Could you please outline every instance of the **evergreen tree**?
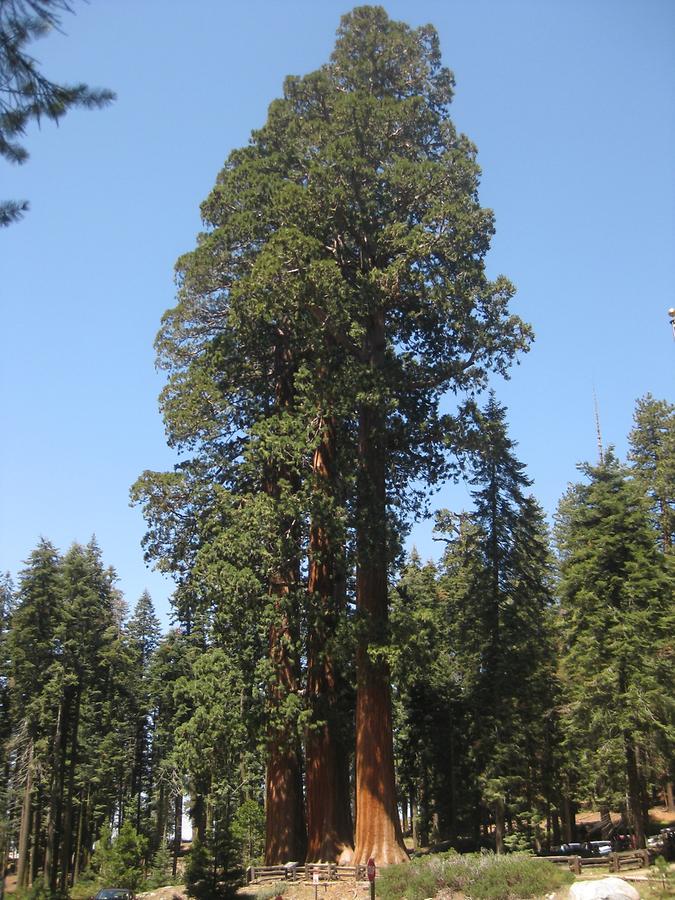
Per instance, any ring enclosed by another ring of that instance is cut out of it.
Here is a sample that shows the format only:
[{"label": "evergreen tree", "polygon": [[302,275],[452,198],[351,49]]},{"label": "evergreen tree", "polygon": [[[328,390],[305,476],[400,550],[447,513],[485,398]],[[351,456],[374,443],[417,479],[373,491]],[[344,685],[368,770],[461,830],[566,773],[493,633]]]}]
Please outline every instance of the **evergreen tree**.
[{"label": "evergreen tree", "polygon": [[32,878],[34,865],[29,868],[29,854],[33,846],[34,860],[40,847],[40,797],[46,786],[40,782],[48,774],[48,766],[43,764],[48,757],[49,740],[54,728],[54,707],[52,703],[52,675],[57,664],[57,647],[56,636],[62,621],[63,584],[60,555],[51,543],[43,539],[31,554],[24,570],[20,573],[16,608],[12,616],[9,646],[11,656],[13,725],[18,753],[15,770],[15,783],[21,797],[20,806],[21,810],[18,841],[17,881],[20,886],[26,886]]},{"label": "evergreen tree", "polygon": [[[51,81],[42,74],[35,58],[28,53],[27,47],[32,40],[44,36],[53,28],[59,28],[62,12],[73,12],[69,0],[0,0],[0,155],[11,163],[22,164],[28,159],[28,153],[20,141],[25,135],[30,121],[40,123],[44,117],[56,122],[72,107],[99,108],[111,102],[116,97],[110,90],[91,89],[86,84],[61,85]],[[27,202],[5,201],[0,204],[0,226],[6,226],[18,220],[28,208]]]},{"label": "evergreen tree", "polygon": [[672,578],[656,540],[640,488],[629,479],[610,450],[599,465],[581,467],[588,482],[573,487],[560,510],[557,535],[560,554],[560,594],[563,617],[564,645],[563,668],[566,728],[583,779],[578,788],[580,798],[608,804],[614,794],[628,797],[628,813],[638,846],[645,847],[644,771],[640,759],[661,740],[672,754],[673,741],[672,657],[667,648],[668,635],[672,633]]},{"label": "evergreen tree", "polygon": [[635,476],[650,498],[654,524],[659,534],[661,546],[665,553],[673,552],[673,540],[675,536],[675,405],[654,399],[649,393],[636,402],[634,418],[635,425],[629,436],[630,449],[629,456]]},{"label": "evergreen tree", "polygon": [[150,798],[152,783],[152,732],[150,684],[150,666],[153,655],[159,645],[161,634],[160,626],[149,593],[144,591],[137,603],[132,617],[127,626],[127,635],[135,656],[133,693],[136,703],[136,710],[134,763],[131,784],[131,792],[135,802],[135,825],[137,832],[148,835],[149,831]]},{"label": "evergreen tree", "polygon": [[189,714],[180,700],[176,687],[179,681],[190,677],[193,651],[187,638],[177,630],[171,630],[161,641],[151,660],[149,675],[151,688],[153,732],[152,753],[154,827],[150,848],[154,854],[164,847],[168,835],[173,834],[173,855],[172,874],[176,876],[178,854],[180,850],[184,786],[183,774],[184,768],[176,759],[175,751],[176,731]]},{"label": "evergreen tree", "polygon": [[423,565],[414,551],[396,584],[392,597],[393,677],[395,688],[395,740],[401,801],[409,805],[413,838],[415,847],[445,838],[454,840],[458,833],[458,807],[457,774],[459,770],[458,738],[462,733],[461,703],[458,688],[459,673],[455,668],[446,593],[440,587],[437,570],[432,564]]},{"label": "evergreen tree", "polygon": [[506,817],[517,819],[530,833],[539,816],[538,801],[542,791],[545,769],[549,760],[544,750],[552,701],[554,654],[551,611],[552,597],[548,536],[543,513],[534,499],[525,492],[531,484],[514,452],[516,446],[507,434],[505,410],[492,395],[483,412],[476,412],[477,427],[470,480],[475,507],[470,517],[474,529],[460,534],[464,559],[454,553],[460,565],[446,589],[460,591],[454,605],[465,672],[465,688],[473,722],[473,756],[482,801],[494,817],[496,852],[504,851]]},{"label": "evergreen tree", "polygon": [[11,762],[10,755],[10,741],[12,729],[10,690],[11,659],[9,649],[9,633],[12,610],[14,605],[14,587],[10,576],[7,572],[0,580],[0,770],[1,774],[0,779],[0,870],[4,873],[0,887],[0,900],[4,892],[4,875],[9,849],[10,815],[11,792],[10,785]]},{"label": "evergreen tree", "polygon": [[[505,372],[514,354],[528,345],[529,329],[507,311],[512,289],[507,280],[487,281],[483,264],[493,226],[491,214],[479,207],[476,192],[479,173],[472,144],[455,130],[448,115],[453,76],[441,64],[436,32],[390,21],[381,7],[360,7],[343,19],[331,61],[319,71],[286,81],[283,97],[272,104],[266,123],[247,148],[233,152],[202,210],[207,229],[196,250],[179,261],[179,304],[165,316],[158,340],[159,360],[171,373],[162,401],[171,441],[194,453],[182,472],[196,484],[223,483],[249,505],[255,492],[266,493],[278,529],[276,567],[268,565],[267,608],[277,613],[270,630],[270,661],[277,685],[269,691],[270,714],[297,704],[298,626],[300,552],[311,505],[303,501],[303,478],[322,443],[342,461],[331,477],[321,463],[313,466],[326,509],[332,502],[349,511],[356,556],[355,591],[360,623],[357,662],[356,767],[356,859],[390,863],[405,858],[395,799],[389,675],[384,648],[388,610],[388,568],[399,537],[390,528],[394,506],[402,516],[419,505],[414,479],[435,481],[449,470],[444,453],[456,424],[440,414],[438,404],[443,391],[482,388],[490,371]],[[270,734],[269,747],[281,746],[285,756],[268,758],[268,822],[270,839],[283,835],[284,845],[268,846],[268,861],[301,846],[296,759],[290,723]],[[326,544],[320,515],[312,516],[312,557],[330,565],[319,587],[314,569],[311,595],[329,599],[345,548]],[[320,636],[314,635],[310,657],[324,658]],[[330,781],[324,776],[307,782],[311,792]],[[161,481],[146,476],[146,496]],[[257,479],[244,463],[256,463]]]}]

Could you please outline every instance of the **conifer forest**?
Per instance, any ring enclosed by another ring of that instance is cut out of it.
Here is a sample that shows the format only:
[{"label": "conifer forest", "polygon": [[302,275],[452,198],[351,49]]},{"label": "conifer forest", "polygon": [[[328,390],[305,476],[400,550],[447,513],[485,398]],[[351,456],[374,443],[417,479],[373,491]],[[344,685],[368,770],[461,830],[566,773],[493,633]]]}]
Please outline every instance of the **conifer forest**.
[{"label": "conifer forest", "polygon": [[[498,387],[517,361],[525,367],[534,329],[519,317],[516,291],[506,276],[489,279],[485,263],[494,229],[493,214],[479,203],[477,149],[452,123],[453,83],[433,27],[412,28],[367,5],[343,16],[331,57],[316,72],[287,78],[262,127],[228,157],[201,209],[203,231],[176,264],[177,296],[159,324],[155,357],[166,378],[159,402],[169,444],[181,460],[172,471],[142,471],[130,492],[147,525],[143,549],[148,563],[173,578],[172,627],[164,634],[149,594],[125,600],[97,542],[57,549],[45,536],[0,587],[0,853],[16,864],[17,887],[58,895],[105,869],[138,888],[141,876],[124,867],[122,844],[160,884],[180,867],[183,818],[192,823],[190,866],[224,880],[255,862],[403,863],[411,847],[541,851],[580,838],[579,813],[595,809],[608,839],[618,817],[637,848],[646,846],[651,806],[674,807],[675,404],[648,394],[636,399],[627,459],[601,443],[548,520],[513,438]],[[427,562],[406,542],[411,525],[426,515],[433,524],[439,559]],[[451,480],[468,486],[466,509],[438,509],[434,493]]]}]

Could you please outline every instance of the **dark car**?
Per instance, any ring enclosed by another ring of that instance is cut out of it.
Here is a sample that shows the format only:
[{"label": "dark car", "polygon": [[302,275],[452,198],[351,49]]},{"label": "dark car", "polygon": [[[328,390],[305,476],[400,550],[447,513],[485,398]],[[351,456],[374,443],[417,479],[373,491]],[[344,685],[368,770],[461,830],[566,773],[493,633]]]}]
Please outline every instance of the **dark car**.
[{"label": "dark car", "polygon": [[581,843],[579,842],[563,843],[558,847],[552,848],[551,855],[570,856],[577,856],[587,858],[601,855],[598,851],[587,842]]},{"label": "dark car", "polygon": [[134,900],[134,895],[131,890],[120,888],[103,888],[95,895],[94,900]]}]

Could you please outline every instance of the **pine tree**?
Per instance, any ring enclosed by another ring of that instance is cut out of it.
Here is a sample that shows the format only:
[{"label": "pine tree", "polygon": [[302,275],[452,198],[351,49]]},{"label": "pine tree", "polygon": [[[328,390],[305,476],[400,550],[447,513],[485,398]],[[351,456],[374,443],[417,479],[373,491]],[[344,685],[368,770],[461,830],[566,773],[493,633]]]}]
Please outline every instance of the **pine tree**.
[{"label": "pine tree", "polygon": [[[11,793],[10,786],[11,761],[10,756],[10,741],[12,730],[10,678],[11,668],[11,660],[9,648],[9,632],[15,594],[11,576],[7,572],[0,580],[0,770],[1,774],[0,779],[0,868],[3,874],[6,870],[9,847]],[[0,900],[4,894],[4,876],[0,885]]]},{"label": "pine tree", "polygon": [[134,763],[131,784],[131,793],[135,801],[135,827],[138,833],[147,834],[149,826],[150,796],[152,781],[152,751],[150,677],[149,673],[152,657],[159,644],[161,636],[160,623],[155,613],[151,597],[145,590],[137,602],[134,613],[127,626],[127,635],[135,655],[133,695],[136,701],[136,710]]},{"label": "pine tree", "polygon": [[470,518],[473,528],[460,530],[461,552],[453,555],[458,566],[446,588],[460,593],[454,604],[465,672],[465,689],[473,723],[473,753],[479,791],[494,820],[497,853],[505,849],[506,812],[532,834],[532,824],[539,818],[538,802],[544,779],[547,718],[552,707],[552,676],[554,664],[551,613],[552,597],[551,574],[547,531],[542,510],[526,490],[532,485],[515,455],[515,443],[508,437],[505,408],[492,396],[483,411],[477,411],[470,481],[475,508]]},{"label": "pine tree", "polygon": [[54,727],[53,705],[49,701],[52,690],[52,677],[57,661],[56,635],[62,622],[63,584],[59,554],[52,544],[42,539],[27,561],[25,569],[20,573],[16,608],[12,616],[9,647],[11,657],[13,725],[19,749],[16,777],[21,786],[21,814],[18,843],[17,881],[20,886],[27,886],[32,874],[29,870],[29,853],[31,846],[39,845],[39,796],[42,786],[36,777],[36,772],[45,771],[47,754],[45,745]]},{"label": "pine tree", "polygon": [[587,482],[574,487],[561,507],[557,531],[560,556],[560,594],[564,627],[563,689],[568,699],[565,708],[565,722],[572,746],[578,750],[578,767],[584,777],[578,789],[582,799],[608,802],[613,793],[628,797],[628,813],[638,846],[645,847],[645,818],[640,753],[653,747],[657,736],[673,749],[672,659],[667,644],[671,619],[673,581],[657,542],[640,488],[629,479],[610,450],[598,466],[582,466]]},{"label": "pine tree", "polygon": [[650,498],[653,520],[659,534],[662,550],[667,553],[672,553],[675,534],[675,405],[655,399],[648,394],[636,402],[634,418],[635,425],[629,436],[630,449],[629,456],[636,478]]},{"label": "pine tree", "polygon": [[[34,121],[39,124],[44,118],[57,122],[72,107],[99,108],[110,103],[116,97],[110,90],[92,89],[85,84],[61,85],[51,81],[40,72],[37,61],[27,52],[27,44],[60,26],[62,12],[73,12],[69,0],[0,0],[0,155],[11,163],[22,164],[28,159],[28,153],[19,141],[24,137],[29,123]],[[0,205],[0,227],[19,220],[28,208],[27,202],[4,201]]]},{"label": "pine tree", "polygon": [[401,801],[410,805],[412,831],[415,847],[445,838],[455,839],[458,833],[458,806],[457,776],[459,769],[458,738],[462,733],[460,698],[458,687],[459,672],[455,668],[446,593],[441,589],[435,565],[423,565],[414,551],[396,584],[392,597],[392,674],[394,682],[395,744],[398,761],[398,777]]},{"label": "pine tree", "polygon": [[177,630],[171,630],[161,641],[151,660],[149,673],[152,699],[153,741],[152,745],[153,757],[154,831],[150,845],[154,853],[164,846],[168,834],[174,833],[172,874],[176,876],[178,855],[180,850],[184,787],[183,766],[177,763],[175,751],[177,730],[189,714],[177,695],[176,686],[179,681],[190,677],[193,652],[188,639]]}]

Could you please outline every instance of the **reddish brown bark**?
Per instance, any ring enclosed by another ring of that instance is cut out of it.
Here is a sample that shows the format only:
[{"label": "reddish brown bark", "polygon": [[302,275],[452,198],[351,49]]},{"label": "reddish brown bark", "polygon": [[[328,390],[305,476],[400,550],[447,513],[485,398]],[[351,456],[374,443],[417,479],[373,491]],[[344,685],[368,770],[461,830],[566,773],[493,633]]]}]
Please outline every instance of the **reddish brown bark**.
[{"label": "reddish brown bark", "polygon": [[[386,511],[384,426],[380,412],[365,404],[360,411],[359,436],[359,518],[357,526],[357,572],[356,599],[363,626],[357,650],[356,766],[356,832],[355,863],[362,864],[372,857],[379,866],[407,861],[396,801],[389,669],[384,660],[372,660],[368,647],[385,633],[388,616]],[[374,326],[371,337],[371,351],[374,366],[380,364],[384,349],[384,326],[381,318]]]},{"label": "reddish brown bark", "polygon": [[[306,746],[307,861],[315,862],[322,861],[349,864],[353,856],[353,830],[350,806],[348,756],[340,742],[336,708],[337,694],[336,676],[329,646],[330,637],[337,623],[339,600],[336,594],[336,562],[329,531],[323,521],[327,513],[327,504],[321,509],[320,502],[310,532],[310,559],[308,583],[309,605],[314,618],[308,637],[308,659],[307,694],[313,721],[307,733]],[[313,469],[318,492],[328,502],[333,489],[334,431],[329,422],[324,422],[322,439],[314,454]]]},{"label": "reddish brown bark", "polygon": [[[292,587],[298,584],[298,562],[290,551],[270,581],[270,594],[274,606],[275,620],[269,630],[269,653],[274,679],[269,689],[268,702],[270,716],[267,736],[266,819],[265,861],[267,865],[277,865],[292,861],[304,862],[306,850],[306,837],[303,802],[301,754],[294,724],[285,720],[280,709],[287,695],[298,692],[298,661],[290,656],[298,642],[297,617],[291,598]],[[292,381],[293,359],[285,338],[280,331],[275,349],[274,376],[275,402],[278,410],[289,409],[293,398]],[[269,461],[264,481],[266,494],[279,501],[281,480],[294,480],[292,476],[279,461]],[[296,527],[288,521],[279,532],[292,535]]]},{"label": "reddish brown bark", "polygon": [[282,748],[278,746],[269,748],[268,753],[266,792],[266,831],[265,864],[270,865],[282,865],[288,862],[303,862],[305,855],[305,842],[303,832],[302,781],[299,755],[294,748]]},{"label": "reddish brown bark", "polygon": [[[291,724],[281,722],[270,726],[267,748],[266,797],[266,828],[265,859],[266,865],[280,865],[290,861],[304,862],[306,847],[302,786],[302,768],[297,739]],[[287,624],[278,627],[273,627],[270,632],[270,655],[274,664],[277,681],[271,691],[271,709],[279,704],[287,692],[296,692],[298,687],[295,668],[285,648],[289,628]]]}]

